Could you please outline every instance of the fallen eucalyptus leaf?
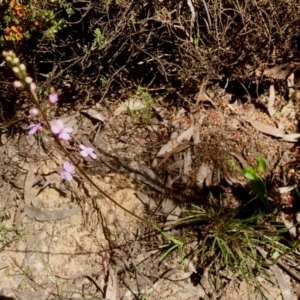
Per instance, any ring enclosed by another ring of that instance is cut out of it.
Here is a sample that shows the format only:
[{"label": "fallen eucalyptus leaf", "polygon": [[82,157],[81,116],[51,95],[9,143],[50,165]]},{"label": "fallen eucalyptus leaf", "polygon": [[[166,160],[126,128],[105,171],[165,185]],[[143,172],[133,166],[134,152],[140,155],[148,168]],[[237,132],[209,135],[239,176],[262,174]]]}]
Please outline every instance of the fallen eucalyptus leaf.
[{"label": "fallen eucalyptus leaf", "polygon": [[300,65],[299,63],[286,63],[284,64],[278,65],[273,67],[269,69],[264,70],[263,75],[270,78],[276,79],[280,79],[284,80],[296,70]]},{"label": "fallen eucalyptus leaf", "polygon": [[233,152],[229,152],[229,154],[230,154],[239,161],[242,167],[245,168],[248,166],[247,162],[245,160],[242,156],[238,154]]},{"label": "fallen eucalyptus leaf", "polygon": [[210,165],[206,163],[202,163],[198,170],[196,177],[197,183],[200,185],[202,185],[207,177],[211,174],[213,170],[211,165],[210,167]]},{"label": "fallen eucalyptus leaf", "polygon": [[184,160],[181,160],[177,161],[170,165],[165,168],[169,171],[172,171],[178,169],[180,170],[183,166],[184,164]]},{"label": "fallen eucalyptus leaf", "polygon": [[283,187],[279,187],[278,190],[280,194],[284,194],[289,192],[293,190],[297,187],[296,183],[295,185]]},{"label": "fallen eucalyptus leaf", "polygon": [[[275,276],[276,279],[279,287],[281,291],[282,296],[284,300],[289,300],[293,299],[291,291],[292,289],[288,281],[286,280],[285,275],[281,269],[275,264],[273,265],[269,265],[269,267]],[[260,247],[257,247],[257,248],[264,258],[267,258],[267,252]]]},{"label": "fallen eucalyptus leaf", "polygon": [[195,127],[194,125],[193,138],[194,144],[198,144],[200,141],[200,126],[196,125]]},{"label": "fallen eucalyptus leaf", "polygon": [[249,122],[254,128],[263,133],[273,136],[282,138],[284,135],[283,131],[280,129],[272,126],[255,120],[245,116],[241,116],[241,118],[247,122]]},{"label": "fallen eucalyptus leaf", "polygon": [[293,133],[295,134],[286,134],[281,138],[285,141],[290,142],[297,142],[300,136],[300,134]]},{"label": "fallen eucalyptus leaf", "polygon": [[184,161],[183,174],[185,174],[185,175],[189,173],[192,169],[191,164],[192,164],[192,160],[190,148],[188,148],[186,152],[184,154]]},{"label": "fallen eucalyptus leaf", "polygon": [[105,297],[106,299],[115,300],[117,299],[117,280],[116,271],[114,271],[112,267],[110,267],[107,281],[106,286]]},{"label": "fallen eucalyptus leaf", "polygon": [[224,174],[224,178],[226,182],[230,185],[245,187],[246,185],[247,184],[234,178],[227,174]]},{"label": "fallen eucalyptus leaf", "polygon": [[275,91],[274,84],[272,84],[270,86],[269,93],[268,108],[268,112],[272,118],[276,111],[274,108],[275,98]]},{"label": "fallen eucalyptus leaf", "polygon": [[29,218],[34,219],[38,221],[49,221],[63,219],[69,217],[78,213],[82,211],[80,208],[76,208],[61,210],[53,210],[41,209],[30,206],[26,204],[22,204],[25,206],[23,208],[24,212]]},{"label": "fallen eucalyptus leaf", "polygon": [[34,172],[32,165],[29,165],[29,168],[24,185],[24,202],[29,205],[30,205],[33,198],[35,198],[35,194],[34,196],[32,192],[32,187],[35,181],[35,177]]},{"label": "fallen eucalyptus leaf", "polygon": [[150,211],[154,210],[156,208],[156,204],[153,198],[148,196],[148,195],[143,193],[139,191],[137,191],[136,194],[137,197],[147,206]]},{"label": "fallen eucalyptus leaf", "polygon": [[167,181],[165,185],[165,188],[171,188],[174,183],[178,180],[179,180],[181,176],[179,175],[178,175],[173,178],[169,175],[167,179]]},{"label": "fallen eucalyptus leaf", "polygon": [[174,210],[177,205],[177,204],[174,199],[173,199],[169,197],[165,198],[162,202],[161,206],[159,210],[159,212],[165,214],[169,214]]},{"label": "fallen eucalyptus leaf", "polygon": [[129,110],[133,111],[140,110],[146,107],[146,103],[145,105],[141,100],[137,99],[129,99],[124,102],[115,110],[114,115],[115,116],[119,115],[120,114],[128,111]]},{"label": "fallen eucalyptus leaf", "polygon": [[286,228],[288,229],[290,235],[294,240],[297,236],[297,228],[293,223],[286,219],[284,213],[281,213],[281,218]]},{"label": "fallen eucalyptus leaf", "polygon": [[89,108],[91,109],[83,110],[80,112],[84,113],[97,120],[104,122],[105,119],[103,115],[97,111],[93,109]]},{"label": "fallen eucalyptus leaf", "polygon": [[18,299],[19,300],[45,300],[49,298],[50,294],[50,293],[45,290],[40,290],[32,292],[27,292],[27,293],[23,291],[21,292],[15,290],[13,291],[15,295]]},{"label": "fallen eucalyptus leaf", "polygon": [[119,161],[122,165],[122,166],[131,171],[140,173],[140,174],[149,179],[155,181],[157,180],[157,175],[149,168],[145,165],[136,161],[131,158],[125,157],[119,157]]},{"label": "fallen eucalyptus leaf", "polygon": [[179,144],[180,143],[175,140],[171,140],[166,143],[168,144],[163,145],[157,154],[156,157],[160,157],[173,150],[179,145]]},{"label": "fallen eucalyptus leaf", "polygon": [[176,139],[176,141],[180,143],[185,140],[189,141],[191,138],[193,134],[194,129],[194,125],[191,126],[186,130],[179,135]]}]

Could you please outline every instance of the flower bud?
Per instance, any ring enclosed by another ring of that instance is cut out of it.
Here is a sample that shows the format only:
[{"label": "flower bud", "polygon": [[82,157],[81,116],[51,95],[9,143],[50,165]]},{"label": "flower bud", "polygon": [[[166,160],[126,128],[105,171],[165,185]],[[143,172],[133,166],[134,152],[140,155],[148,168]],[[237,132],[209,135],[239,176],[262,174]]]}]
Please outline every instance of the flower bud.
[{"label": "flower bud", "polygon": [[25,81],[27,84],[31,84],[33,81],[34,80],[30,77],[28,75],[25,79]]},{"label": "flower bud", "polygon": [[18,88],[22,87],[22,83],[19,81],[14,81],[14,85],[17,89]]},{"label": "flower bud", "polygon": [[13,67],[12,69],[15,74],[19,74],[20,73],[20,69],[17,67]]},{"label": "flower bud", "polygon": [[49,102],[53,104],[57,102],[58,100],[58,95],[54,92],[52,92],[49,96]]},{"label": "flower bud", "polygon": [[15,65],[19,64],[20,61],[18,57],[14,57],[16,58],[13,58],[12,63]]},{"label": "flower bud", "polygon": [[32,93],[33,92],[35,91],[37,87],[35,83],[33,81],[30,85],[30,89]]},{"label": "flower bud", "polygon": [[34,117],[38,115],[39,113],[38,109],[34,108],[31,108],[29,111],[30,116]]},{"label": "flower bud", "polygon": [[26,71],[26,66],[24,64],[20,64],[19,67],[21,71]]}]

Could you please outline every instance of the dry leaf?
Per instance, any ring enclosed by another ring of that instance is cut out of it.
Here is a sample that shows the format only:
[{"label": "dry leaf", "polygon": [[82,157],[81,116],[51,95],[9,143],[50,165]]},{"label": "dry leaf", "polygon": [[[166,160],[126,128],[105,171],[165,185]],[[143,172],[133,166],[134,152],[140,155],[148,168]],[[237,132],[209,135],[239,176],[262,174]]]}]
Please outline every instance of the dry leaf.
[{"label": "dry leaf", "polygon": [[270,86],[269,93],[268,110],[269,113],[272,118],[273,116],[276,111],[274,108],[275,100],[275,91],[274,84],[271,84]]},{"label": "dry leaf", "polygon": [[51,210],[43,209],[36,208],[26,204],[25,203],[23,209],[25,214],[30,218],[34,219],[38,221],[49,221],[67,218],[80,212],[81,212],[81,208],[76,208],[61,210]]},{"label": "dry leaf", "polygon": [[198,144],[200,141],[200,126],[194,126],[193,137],[194,144]]},{"label": "dry leaf", "polygon": [[287,79],[287,84],[289,92],[289,97],[292,97],[294,95],[295,91],[293,87],[295,86],[295,75],[293,72]]},{"label": "dry leaf", "polygon": [[104,122],[105,119],[103,115],[97,111],[93,109],[90,108],[90,109],[80,111],[82,112],[97,120]]},{"label": "dry leaf", "polygon": [[178,180],[179,180],[181,176],[179,175],[177,175],[177,176],[173,178],[169,175],[167,179],[167,181],[165,185],[165,188],[171,188],[174,183]]},{"label": "dry leaf", "polygon": [[[16,296],[18,299],[19,300],[44,300],[49,299],[50,293],[43,289],[40,290],[32,292],[29,292],[25,293],[24,291],[20,292],[16,290],[13,291]],[[6,299],[5,297],[4,300]]]},{"label": "dry leaf", "polygon": [[157,155],[155,156],[160,157],[173,150],[179,145],[179,144],[180,143],[175,140],[170,140],[172,141],[168,141],[168,143],[162,146]]},{"label": "dry leaf", "polygon": [[65,127],[70,127],[74,128],[75,124],[76,126],[78,122],[76,118],[77,116],[77,114],[72,114],[74,115],[62,116],[60,117],[50,121],[50,125],[55,125],[57,120],[59,119],[63,121]]},{"label": "dry leaf", "polygon": [[188,141],[190,140],[193,134],[194,129],[194,125],[191,126],[186,130],[179,135],[176,139],[176,141],[180,143],[185,140]]},{"label": "dry leaf", "polygon": [[300,136],[300,134],[296,134],[296,133],[294,134],[285,134],[282,139],[285,141],[289,142],[293,142],[293,143],[297,142]]},{"label": "dry leaf", "polygon": [[295,225],[291,222],[286,219],[284,213],[281,213],[281,218],[285,226],[288,230],[290,235],[293,239],[297,237],[297,229]]},{"label": "dry leaf", "polygon": [[137,197],[147,206],[150,211],[154,210],[156,208],[156,204],[153,198],[148,196],[148,195],[143,193],[139,191],[137,191],[136,194]]},{"label": "dry leaf", "polygon": [[202,163],[198,170],[196,177],[197,183],[200,185],[202,185],[207,177],[212,173],[212,166],[206,163]]},{"label": "dry leaf", "polygon": [[26,135],[26,140],[28,144],[28,145],[32,146],[36,143],[36,139],[34,135]]},{"label": "dry leaf", "polygon": [[288,104],[283,107],[280,113],[280,118],[284,118],[295,119],[296,111],[294,105],[292,101],[289,101]]},{"label": "dry leaf", "polygon": [[272,68],[264,70],[263,75],[270,78],[276,79],[280,79],[284,80],[298,68],[299,68],[300,64],[298,63],[286,63],[284,64],[275,66]]},{"label": "dry leaf", "polygon": [[242,119],[250,123],[253,127],[259,131],[272,136],[279,137],[283,137],[284,135],[283,131],[280,129],[263,123],[252,119],[250,117],[242,116],[241,117]]},{"label": "dry leaf", "polygon": [[147,178],[153,181],[157,181],[157,175],[149,168],[147,166],[136,161],[131,158],[125,157],[119,157],[118,159],[119,161],[122,165],[124,167],[128,170],[130,170],[134,172],[137,172]]},{"label": "dry leaf", "polygon": [[169,214],[166,220],[165,227],[164,225],[164,230],[168,230],[170,227],[172,225],[177,223],[177,221],[181,214],[181,208],[178,206],[176,206],[174,210]]},{"label": "dry leaf", "polygon": [[146,107],[146,103],[145,105],[141,100],[137,99],[129,99],[124,102],[115,110],[114,115],[115,116],[119,115],[120,114],[128,111],[129,110],[134,110],[132,111],[140,110]]},{"label": "dry leaf", "polygon": [[174,199],[168,197],[164,199],[159,210],[159,212],[165,214],[169,214],[174,210],[177,205],[177,204]]},{"label": "dry leaf", "polygon": [[117,299],[117,279],[116,272],[111,268],[109,269],[109,273],[108,280],[106,286],[105,297],[106,299],[115,300]]},{"label": "dry leaf", "polygon": [[[285,300],[289,300],[293,299],[291,291],[292,289],[288,281],[286,280],[285,275],[281,269],[275,264],[276,265],[270,265],[269,267],[275,276],[276,279],[279,287],[281,291],[283,299]],[[267,256],[267,252],[261,248],[260,247],[256,247],[265,259]]]},{"label": "dry leaf", "polygon": [[183,166],[184,164],[184,160],[180,160],[176,162],[175,162],[172,164],[166,167],[166,168],[168,171],[172,171],[178,169],[180,170]]},{"label": "dry leaf", "polygon": [[234,178],[227,174],[224,174],[224,177],[227,183],[230,185],[245,187],[246,185],[247,184]]},{"label": "dry leaf", "polygon": [[34,196],[32,192],[32,187],[35,181],[35,177],[34,172],[32,165],[30,165],[29,168],[24,185],[24,202],[29,205],[30,205],[33,198],[35,198],[35,194]]},{"label": "dry leaf", "polygon": [[297,187],[296,183],[295,185],[283,187],[279,187],[278,189],[280,194],[284,194],[289,192],[293,190]]},{"label": "dry leaf", "polygon": [[192,164],[192,160],[190,148],[188,148],[186,152],[184,154],[184,161],[183,174],[185,174],[185,175],[189,173],[192,169],[191,164]]},{"label": "dry leaf", "polygon": [[233,152],[229,152],[229,154],[230,154],[238,160],[243,168],[245,168],[249,165],[247,163],[242,156],[238,154]]},{"label": "dry leaf", "polygon": [[165,155],[167,153],[175,149],[179,144],[185,140],[189,141],[191,138],[193,134],[194,128],[194,124],[187,129],[188,130],[183,131],[180,135],[173,139],[172,139],[166,143],[168,144],[163,145],[156,156],[157,157],[161,157]]}]

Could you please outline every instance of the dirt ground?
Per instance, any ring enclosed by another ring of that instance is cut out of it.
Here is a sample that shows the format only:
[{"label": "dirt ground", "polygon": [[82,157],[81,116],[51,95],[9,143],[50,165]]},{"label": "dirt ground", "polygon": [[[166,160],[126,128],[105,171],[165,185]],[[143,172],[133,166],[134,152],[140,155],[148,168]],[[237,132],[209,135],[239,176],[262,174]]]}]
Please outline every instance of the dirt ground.
[{"label": "dirt ground", "polygon": [[[12,134],[2,133],[0,150],[2,175],[0,204],[1,214],[0,291],[4,296],[22,300],[71,299],[175,299],[220,299],[224,300],[261,299],[254,287],[251,291],[242,279],[231,274],[223,274],[217,288],[216,279],[207,266],[198,283],[194,285],[193,277],[197,276],[199,265],[198,256],[190,257],[188,252],[198,244],[194,239],[184,248],[184,259],[180,265],[178,252],[174,251],[160,263],[161,251],[158,247],[167,242],[151,225],[128,214],[95,190],[79,173],[74,172],[74,180],[68,183],[61,180],[60,174],[64,156],[50,137],[39,134],[30,137],[25,131]],[[163,223],[177,219],[182,209],[191,204],[201,205],[209,203],[203,191],[204,185],[214,188],[223,195],[224,210],[239,207],[243,199],[231,192],[233,183],[247,183],[240,173],[245,164],[254,166],[257,156],[261,155],[266,159],[268,167],[267,176],[273,181],[270,195],[273,201],[280,203],[287,213],[294,206],[292,193],[278,194],[275,189],[284,185],[289,186],[298,182],[296,164],[298,152],[295,142],[285,141],[282,136],[274,136],[274,132],[267,134],[261,124],[276,128],[283,128],[284,134],[298,133],[297,112],[297,97],[289,111],[276,119],[269,117],[265,103],[233,102],[230,95],[220,88],[207,92],[210,98],[176,107],[159,95],[153,96],[153,103],[148,107],[137,99],[125,99],[130,109],[120,102],[110,106],[78,107],[72,108],[62,105],[58,112],[50,111],[51,120],[61,119],[74,128],[71,141],[65,144],[66,148],[75,158],[98,187],[127,209],[150,222]],[[257,280],[270,299],[283,299],[276,280],[271,283],[258,275]],[[97,160],[80,158],[78,143],[89,144],[95,149]],[[199,171],[202,165],[212,174],[201,181]],[[284,275],[293,287],[293,297],[297,299],[297,285],[288,275]],[[281,111],[287,104],[276,98],[276,109]],[[184,237],[184,233],[179,229],[173,229],[172,234]]]}]

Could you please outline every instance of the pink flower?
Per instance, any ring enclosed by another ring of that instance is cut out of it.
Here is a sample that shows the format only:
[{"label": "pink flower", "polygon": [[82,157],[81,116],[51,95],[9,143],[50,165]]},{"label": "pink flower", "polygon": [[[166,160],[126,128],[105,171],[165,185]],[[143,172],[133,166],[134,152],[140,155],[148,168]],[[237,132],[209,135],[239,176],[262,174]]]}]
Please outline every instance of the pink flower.
[{"label": "pink flower", "polygon": [[90,156],[91,158],[96,159],[97,156],[96,155],[94,152],[94,149],[90,147],[87,147],[82,144],[79,145],[79,146],[82,151],[80,151],[80,154],[84,157]]},{"label": "pink flower", "polygon": [[43,126],[42,128],[41,123],[37,123],[39,124],[30,124],[27,129],[29,129],[29,132],[27,132],[31,135],[35,134],[37,131],[41,131],[43,130]]},{"label": "pink flower", "polygon": [[65,140],[69,140],[71,137],[70,138],[70,133],[72,133],[73,129],[70,127],[64,127],[64,125],[63,121],[59,119],[59,120],[56,121],[56,125],[52,125],[51,127],[51,131],[55,134],[57,134],[59,139]]},{"label": "pink flower", "polygon": [[33,82],[31,83],[30,84],[30,91],[33,92],[35,91],[37,87],[35,83]]},{"label": "pink flower", "polygon": [[57,94],[53,92],[53,94],[52,92],[49,96],[49,101],[50,103],[55,104],[58,100],[58,95]]},{"label": "pink flower", "polygon": [[38,115],[39,113],[38,109],[34,108],[31,108],[29,111],[30,116],[32,116],[33,117]]},{"label": "pink flower", "polygon": [[67,180],[67,181],[71,181],[73,178],[73,176],[71,174],[74,170],[75,169],[74,164],[73,166],[70,162],[66,161],[65,161],[63,165],[64,172],[63,170],[61,173],[61,178]]}]

